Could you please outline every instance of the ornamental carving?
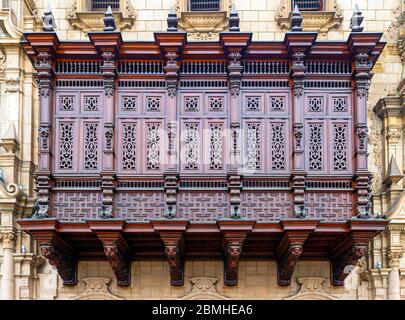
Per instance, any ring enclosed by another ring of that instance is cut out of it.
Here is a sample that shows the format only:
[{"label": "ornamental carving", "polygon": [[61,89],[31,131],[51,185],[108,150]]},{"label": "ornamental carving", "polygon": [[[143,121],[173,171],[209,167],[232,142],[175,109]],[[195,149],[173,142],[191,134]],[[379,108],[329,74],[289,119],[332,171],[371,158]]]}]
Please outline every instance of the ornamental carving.
[{"label": "ornamental carving", "polygon": [[104,253],[106,256],[110,264],[117,279],[117,286],[130,286],[130,276],[131,274],[130,269],[130,265],[131,257],[129,253],[129,249],[118,240],[111,242],[104,242],[103,245],[104,249]]},{"label": "ornamental carving", "polygon": [[[326,11],[299,11],[303,19],[302,26],[304,32],[318,32],[320,39],[328,37],[327,36],[328,31],[340,26],[343,20],[343,13],[338,3],[338,0],[327,0],[325,3]],[[278,25],[283,29],[291,30],[290,28],[292,13],[291,0],[281,0],[281,1],[275,13],[275,19]]]},{"label": "ornamental carving", "polygon": [[337,300],[337,298],[331,295],[327,294],[324,290],[323,285],[326,279],[325,278],[311,277],[305,277],[301,278],[298,278],[297,281],[300,286],[299,291],[295,294],[289,297],[285,298],[285,300]]},{"label": "ornamental carving", "polygon": [[175,122],[171,122],[167,124],[168,145],[168,153],[169,155],[176,154],[175,137],[176,137],[177,125]]},{"label": "ornamental carving", "polygon": [[401,131],[399,126],[395,125],[390,125],[386,130],[386,136],[390,143],[397,144],[401,136]]},{"label": "ornamental carving", "polygon": [[390,268],[399,268],[400,262],[400,261],[404,255],[404,253],[402,249],[396,251],[394,250],[392,250],[388,252],[387,258],[389,265]]},{"label": "ornamental carving", "polygon": [[112,148],[112,142],[114,134],[114,124],[112,123],[105,123],[104,128],[104,132],[106,144],[106,148],[107,150],[111,150]]},{"label": "ornamental carving", "polygon": [[49,146],[49,142],[48,144],[49,139],[50,129],[50,125],[48,124],[42,124],[44,125],[40,125],[39,130],[40,148],[43,150],[48,150]]},{"label": "ornamental carving", "polygon": [[[104,25],[103,19],[104,17],[104,11],[93,11],[88,8],[88,3],[84,0],[75,0],[73,4],[67,12],[67,16],[66,17],[74,30],[80,30],[86,33],[88,32],[103,31]],[[120,10],[113,13],[114,18],[117,31],[121,31],[133,28],[136,17],[136,11],[132,5],[130,0],[120,0]]]},{"label": "ornamental carving", "polygon": [[368,129],[366,125],[358,125],[356,130],[359,143],[358,147],[359,151],[365,151],[367,148],[367,143]]},{"label": "ornamental carving", "polygon": [[166,85],[169,97],[173,98],[175,97],[177,93],[178,71],[180,67],[177,64],[178,53],[171,51],[169,51],[165,56],[167,60],[164,69],[166,76]]},{"label": "ornamental carving", "polygon": [[289,286],[291,283],[291,279],[296,263],[297,263],[302,252],[302,244],[298,243],[291,243],[286,253],[279,258],[278,265],[278,281],[279,285],[284,286]]},{"label": "ornamental carving", "polygon": [[241,57],[241,53],[235,51],[230,53],[228,57],[229,57],[230,60],[228,66],[229,75],[230,89],[231,95],[235,97],[239,95],[242,74],[243,68],[240,61]]},{"label": "ornamental carving", "polygon": [[238,283],[238,269],[239,261],[246,234],[235,235],[231,234],[225,234],[224,243],[224,281],[225,285],[230,286],[236,286]]},{"label": "ornamental carving", "polygon": [[304,127],[303,129],[303,124],[299,123],[295,123],[294,126],[294,134],[296,141],[296,148],[298,149],[302,149],[303,147],[302,142]]},{"label": "ornamental carving", "polygon": [[368,54],[364,52],[360,52],[356,54],[355,58],[355,62],[356,68],[371,68],[372,64],[369,54]]},{"label": "ornamental carving", "polygon": [[111,282],[111,278],[92,277],[90,278],[86,278],[82,279],[85,285],[85,290],[72,300],[125,300],[113,294],[109,291],[108,286]]},{"label": "ornamental carving", "polygon": [[3,245],[3,249],[15,250],[15,243],[17,239],[16,234],[13,232],[8,232],[6,233],[0,233],[0,240],[2,240]]},{"label": "ornamental carving", "polygon": [[168,234],[166,235],[161,235],[163,242],[167,259],[169,265],[171,281],[171,286],[182,286],[184,283],[184,242],[182,234]]},{"label": "ornamental carving", "polygon": [[227,300],[230,299],[218,293],[216,288],[216,284],[219,280],[217,278],[203,277],[197,277],[189,279],[192,285],[192,290],[186,295],[180,298],[180,300]]},{"label": "ornamental carving", "polygon": [[61,277],[65,286],[72,286],[76,284],[77,280],[76,261],[75,257],[71,256],[54,245],[54,244],[49,243],[47,244],[40,244],[41,254],[47,259],[52,266],[56,267],[58,273]]}]

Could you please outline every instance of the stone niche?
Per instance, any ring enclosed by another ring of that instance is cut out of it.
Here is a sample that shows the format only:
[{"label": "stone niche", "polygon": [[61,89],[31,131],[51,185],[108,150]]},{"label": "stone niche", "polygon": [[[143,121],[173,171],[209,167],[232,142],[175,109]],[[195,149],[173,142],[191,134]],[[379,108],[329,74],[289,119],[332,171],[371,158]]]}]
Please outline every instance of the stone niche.
[{"label": "stone niche", "polygon": [[[67,19],[72,27],[73,29],[82,31],[86,33],[89,32],[102,31],[104,26],[103,19],[105,10],[95,11],[91,11],[90,5],[90,1],[84,0],[76,0],[67,13]],[[136,11],[131,4],[131,0],[120,0],[119,9],[118,11],[113,10],[117,31],[122,31],[133,27],[136,16]]]},{"label": "stone niche", "polygon": [[[343,20],[343,12],[339,5],[337,0],[324,0],[324,10],[316,11],[302,11],[300,12],[303,18],[302,26],[304,32],[319,32],[318,38],[322,39],[327,37],[327,32],[333,28],[339,27]],[[289,30],[292,13],[292,0],[281,0],[278,8],[275,14],[275,19],[277,23],[282,29]]]},{"label": "stone niche", "polygon": [[176,5],[176,9],[178,17],[178,24],[180,29],[186,32],[190,38],[197,40],[213,40],[218,38],[219,33],[228,29],[228,19],[230,8],[232,4],[232,0],[220,0],[220,7],[219,11],[188,11],[188,0],[177,0]]}]

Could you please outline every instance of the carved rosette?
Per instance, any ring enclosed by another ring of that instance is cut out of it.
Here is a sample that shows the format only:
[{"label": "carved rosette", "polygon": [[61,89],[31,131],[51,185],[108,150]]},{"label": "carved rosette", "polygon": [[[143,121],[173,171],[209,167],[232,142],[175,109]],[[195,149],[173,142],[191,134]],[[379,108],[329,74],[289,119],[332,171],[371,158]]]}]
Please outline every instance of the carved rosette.
[{"label": "carved rosette", "polygon": [[228,65],[230,89],[231,95],[234,97],[238,96],[240,91],[241,81],[242,74],[243,68],[240,61],[241,55],[239,52],[235,51],[230,53],[228,57],[229,57],[230,60]]},{"label": "carved rosette", "polygon": [[167,258],[170,270],[171,284],[173,286],[182,286],[184,283],[184,240],[182,234],[165,234],[161,236],[165,249],[165,253]]},{"label": "carved rosette", "polygon": [[111,151],[112,149],[112,144],[114,133],[114,124],[112,123],[105,123],[104,126],[105,144],[106,150]]},{"label": "carved rosette", "polygon": [[166,74],[166,83],[168,94],[170,98],[174,98],[176,96],[177,92],[178,73],[179,67],[177,64],[178,53],[171,51],[168,51],[165,56],[167,60],[165,67],[164,65],[164,70]]},{"label": "carved rosette", "polygon": [[129,247],[121,237],[114,241],[107,241],[103,242],[104,252],[108,260],[117,279],[117,286],[130,286],[130,274],[131,276],[130,267],[131,257]]},{"label": "carved rosette", "polygon": [[231,234],[225,234],[224,243],[224,281],[225,285],[229,286],[233,286],[237,285],[238,281],[238,268],[240,256],[242,252],[242,248],[247,234],[239,234],[235,235]]},{"label": "carved rosette", "polygon": [[61,277],[65,286],[72,286],[76,284],[77,280],[76,264],[76,259],[74,256],[67,253],[62,250],[55,245],[51,243],[45,244],[40,244],[41,253],[49,262],[52,266],[56,267],[58,273]]}]

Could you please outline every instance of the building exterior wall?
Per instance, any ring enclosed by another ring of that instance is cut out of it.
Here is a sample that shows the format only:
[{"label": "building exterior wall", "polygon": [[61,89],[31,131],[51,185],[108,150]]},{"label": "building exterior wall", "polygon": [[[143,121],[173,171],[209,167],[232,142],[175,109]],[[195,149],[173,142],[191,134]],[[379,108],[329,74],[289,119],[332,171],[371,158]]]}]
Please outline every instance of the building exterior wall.
[{"label": "building exterior wall", "polygon": [[[337,288],[330,286],[330,271],[329,262],[298,262],[293,278],[291,287],[284,288],[277,285],[276,276],[276,265],[274,261],[241,261],[239,270],[240,284],[235,288],[229,288],[222,285],[223,267],[220,261],[186,261],[185,274],[187,278],[183,287],[177,288],[170,287],[167,261],[145,261],[132,263],[133,282],[130,288],[123,289],[115,286],[115,279],[107,262],[79,262],[79,280],[95,277],[113,278],[107,289],[114,295],[127,299],[180,298],[193,290],[189,278],[205,277],[218,279],[215,289],[218,295],[230,298],[281,299],[292,296],[300,290],[299,279],[311,277],[324,279],[322,292],[313,292],[319,296],[342,299],[386,299],[390,297],[387,289],[391,270],[398,271],[400,286],[399,298],[405,299],[405,260],[402,255],[405,245],[405,221],[403,224],[405,179],[388,186],[385,182],[389,168],[389,160],[394,156],[400,175],[405,173],[405,113],[401,98],[403,93],[403,63],[401,42],[405,4],[400,0],[327,0],[327,8],[331,8],[334,26],[320,32],[319,38],[323,40],[345,40],[350,32],[349,25],[355,2],[359,5],[364,17],[364,32],[383,32],[387,45],[375,67],[368,100],[369,146],[369,169],[373,175],[373,210],[375,215],[384,214],[395,221],[385,232],[377,237],[371,247],[370,254],[349,277],[347,288]],[[89,40],[82,26],[73,24],[80,12],[86,12],[84,1],[76,0],[61,1],[9,0],[10,11],[7,6],[0,9],[6,30],[0,30],[0,72],[0,166],[4,177],[1,183],[0,202],[1,223],[0,262],[2,266],[0,292],[9,292],[6,288],[13,286],[13,299],[56,299],[73,298],[86,291],[84,280],[72,288],[62,286],[55,270],[37,254],[36,246],[27,234],[21,232],[15,218],[31,215],[35,195],[32,175],[37,165],[38,97],[31,64],[18,44],[23,32],[41,30],[41,18],[49,2],[56,20],[56,32],[61,40],[78,39]],[[241,31],[253,32],[253,40],[262,41],[282,40],[288,29],[279,27],[289,12],[289,0],[234,0],[239,14]],[[122,30],[124,40],[137,40],[154,41],[153,32],[167,30],[166,16],[173,5],[180,15],[186,3],[181,0],[129,0],[120,2],[125,6],[123,17],[129,21]],[[12,280],[5,281],[5,257],[12,253],[15,273]],[[395,112],[379,113],[374,108],[385,101],[395,105]],[[193,34],[190,40],[217,39],[217,32],[211,34]],[[12,192],[6,187],[10,185],[22,186],[21,192]],[[222,1],[223,10],[229,12],[230,1]]]}]

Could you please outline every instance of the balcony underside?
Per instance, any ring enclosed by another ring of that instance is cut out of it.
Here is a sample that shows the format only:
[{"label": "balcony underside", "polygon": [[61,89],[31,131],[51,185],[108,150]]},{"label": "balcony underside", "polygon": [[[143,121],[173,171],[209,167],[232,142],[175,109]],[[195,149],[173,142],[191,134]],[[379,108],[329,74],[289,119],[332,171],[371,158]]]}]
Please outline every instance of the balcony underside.
[{"label": "balcony underside", "polygon": [[[60,222],[55,219],[26,219],[18,221],[23,229],[32,235],[39,245],[44,256],[43,247],[47,254],[50,248],[56,252],[58,262],[55,264],[66,285],[76,284],[75,264],[80,260],[109,260],[118,279],[123,278],[123,284],[128,286],[130,279],[125,280],[125,274],[129,276],[130,260],[168,259],[172,278],[172,285],[182,285],[182,279],[184,259],[224,259],[225,285],[237,285],[237,267],[239,259],[275,259],[279,267],[279,285],[289,285],[294,268],[298,260],[332,260],[333,272],[332,280],[334,285],[342,285],[346,275],[343,271],[347,265],[355,265],[367,249],[368,242],[379,232],[384,230],[387,221],[372,219],[365,220],[355,219],[340,223],[330,223],[309,219],[286,220],[274,223],[258,223],[248,220],[220,220],[215,223],[191,223],[185,220],[157,220],[144,223],[127,223],[122,220],[90,220],[79,223]],[[71,272],[66,275],[58,266],[65,266]],[[112,249],[114,253],[113,260],[109,254]]]}]

